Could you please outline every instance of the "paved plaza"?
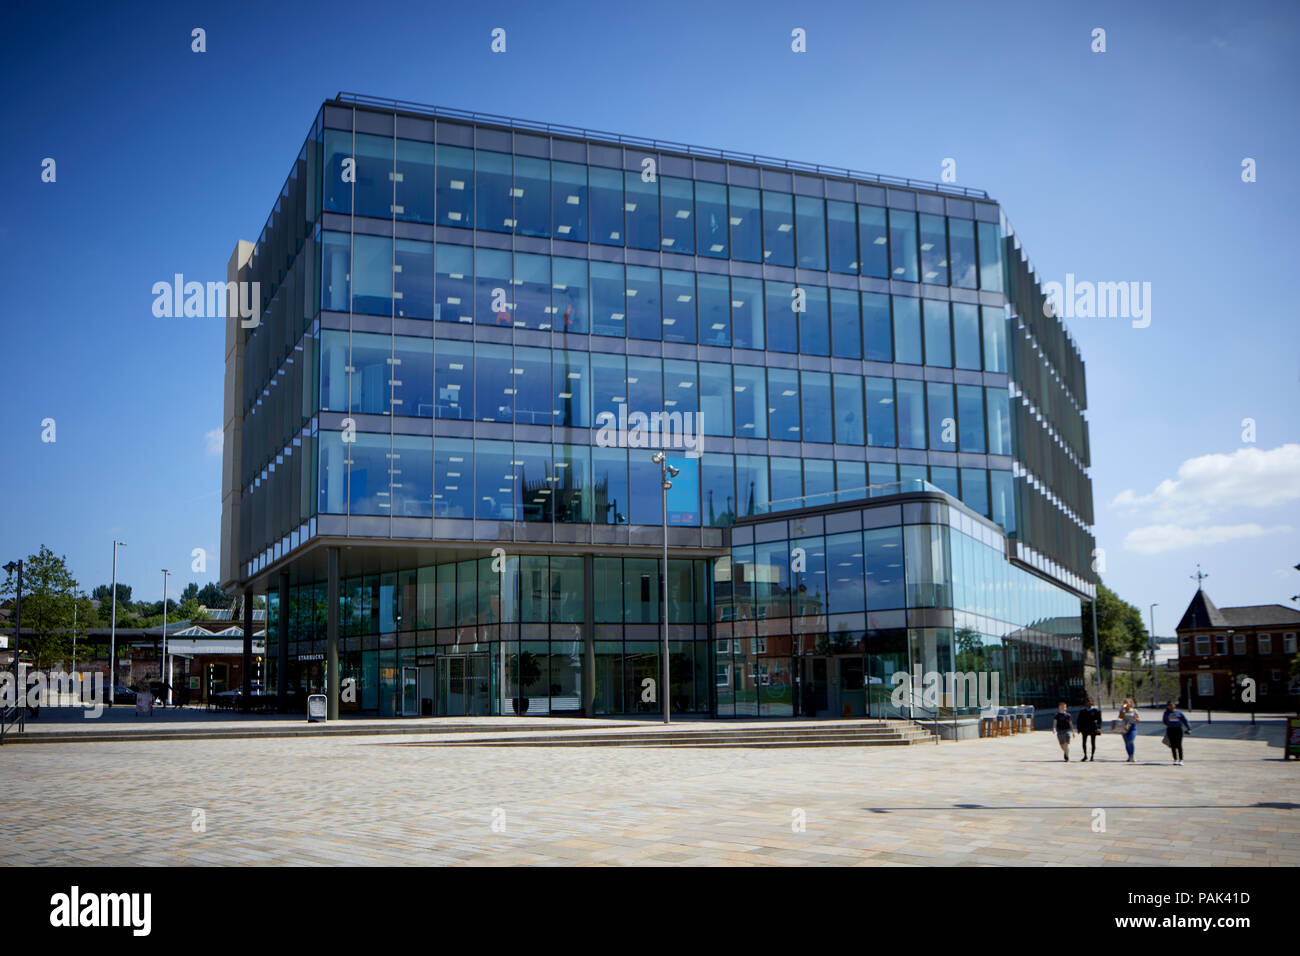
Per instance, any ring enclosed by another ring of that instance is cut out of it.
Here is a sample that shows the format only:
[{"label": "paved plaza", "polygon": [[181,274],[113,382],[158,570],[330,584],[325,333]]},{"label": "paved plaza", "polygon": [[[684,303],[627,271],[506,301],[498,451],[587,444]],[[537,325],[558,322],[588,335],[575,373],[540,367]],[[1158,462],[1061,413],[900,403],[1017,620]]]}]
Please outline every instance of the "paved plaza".
[{"label": "paved plaza", "polygon": [[678,747],[424,747],[440,734],[24,744],[0,748],[0,862],[7,864],[225,865],[636,864],[741,865],[1300,865],[1300,761],[1282,761],[1280,723],[1217,722],[1188,738],[1186,765],[1173,767],[1157,735],[1138,738],[1138,764],[1126,764],[1118,735],[1103,735],[1099,761],[1064,763],[1051,733],[904,747],[728,749]]}]

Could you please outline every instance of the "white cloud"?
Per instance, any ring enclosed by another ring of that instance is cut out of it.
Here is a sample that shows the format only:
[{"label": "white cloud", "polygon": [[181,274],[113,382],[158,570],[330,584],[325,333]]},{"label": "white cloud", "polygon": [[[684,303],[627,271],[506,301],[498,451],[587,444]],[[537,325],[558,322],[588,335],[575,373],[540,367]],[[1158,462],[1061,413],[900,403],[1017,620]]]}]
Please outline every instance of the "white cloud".
[{"label": "white cloud", "polygon": [[1143,526],[1130,531],[1124,538],[1124,548],[1144,554],[1156,554],[1198,546],[1202,547],[1237,540],[1255,538],[1277,533],[1290,533],[1293,529],[1289,526],[1264,527],[1255,523],[1246,524],[1188,527],[1171,524]]},{"label": "white cloud", "polygon": [[205,434],[205,452],[208,457],[216,457],[221,455],[223,450],[223,430],[219,428],[207,431]]},{"label": "white cloud", "polygon": [[[1300,498],[1300,444],[1286,444],[1270,450],[1248,447],[1226,454],[1211,454],[1189,459],[1179,466],[1176,478],[1162,480],[1150,494],[1140,495],[1129,488],[1121,492],[1109,503],[1111,507],[1134,513],[1140,512],[1150,520],[1185,526],[1203,523],[1215,514],[1236,507],[1265,508]],[[1146,530],[1137,528],[1129,537]]]}]

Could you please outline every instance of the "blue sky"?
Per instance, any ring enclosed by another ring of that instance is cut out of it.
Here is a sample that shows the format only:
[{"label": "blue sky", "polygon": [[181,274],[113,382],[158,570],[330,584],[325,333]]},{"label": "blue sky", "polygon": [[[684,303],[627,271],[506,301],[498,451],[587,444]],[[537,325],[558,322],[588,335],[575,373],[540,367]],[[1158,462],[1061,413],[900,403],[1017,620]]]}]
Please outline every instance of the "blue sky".
[{"label": "blue sky", "polygon": [[[236,238],[256,239],[321,101],[343,90],[936,180],[944,158],[956,159],[957,182],[985,189],[1002,203],[1042,279],[1151,282],[1151,326],[1139,329],[1123,318],[1070,321],[1087,365],[1098,544],[1106,550],[1105,580],[1144,611],[1157,601],[1157,631],[1168,634],[1192,593],[1196,562],[1211,574],[1206,587],[1218,604],[1287,602],[1300,583],[1300,333],[1287,282],[1295,274],[1300,8],[1286,0],[1231,7],[1201,2],[1151,4],[933,3],[914,10],[903,4],[833,3],[334,3],[134,4],[129,18],[105,5],[7,3],[0,21],[0,68],[6,76],[0,264],[5,285],[0,540],[0,557],[23,557],[44,542],[65,555],[87,588],[109,580],[112,537],[123,538],[118,577],[156,600],[164,566],[174,570],[171,587],[217,578],[221,474],[208,434],[222,425],[223,333],[219,319],[155,319],[150,286],[175,274],[220,280]],[[507,53],[489,52],[492,28],[507,30]],[[193,548],[208,550],[208,573],[190,571]],[[206,29],[207,53],[190,52],[192,28]],[[42,158],[57,160],[57,182],[41,183]],[[807,31],[807,53],[790,52],[793,28]],[[1257,161],[1257,182],[1241,182],[1243,157]],[[42,419],[56,419],[57,442],[41,442]],[[1090,51],[1095,27],[1106,29],[1106,53]],[[1255,421],[1255,442],[1242,441],[1245,418]]]}]

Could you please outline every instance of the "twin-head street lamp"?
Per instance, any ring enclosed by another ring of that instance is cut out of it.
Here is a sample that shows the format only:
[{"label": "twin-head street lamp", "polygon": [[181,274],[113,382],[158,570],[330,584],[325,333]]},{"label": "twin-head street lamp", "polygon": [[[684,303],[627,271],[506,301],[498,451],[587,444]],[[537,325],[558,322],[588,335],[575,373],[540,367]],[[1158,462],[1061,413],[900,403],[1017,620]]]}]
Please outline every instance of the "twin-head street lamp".
[{"label": "twin-head street lamp", "polygon": [[124,542],[114,539],[112,555],[112,577],[110,643],[109,680],[108,702],[110,707],[112,706],[116,695],[115,690],[117,683],[117,666],[115,636],[116,612],[116,551],[119,546],[126,546]]},{"label": "twin-head street lamp", "polygon": [[669,664],[668,619],[669,607],[668,593],[669,589],[667,521],[667,492],[673,487],[671,479],[678,476],[679,469],[668,464],[665,453],[661,450],[652,455],[652,461],[661,466],[661,481],[663,505],[663,613],[661,659],[662,659],[660,692],[663,703],[663,715],[664,723],[670,723],[671,702]]}]

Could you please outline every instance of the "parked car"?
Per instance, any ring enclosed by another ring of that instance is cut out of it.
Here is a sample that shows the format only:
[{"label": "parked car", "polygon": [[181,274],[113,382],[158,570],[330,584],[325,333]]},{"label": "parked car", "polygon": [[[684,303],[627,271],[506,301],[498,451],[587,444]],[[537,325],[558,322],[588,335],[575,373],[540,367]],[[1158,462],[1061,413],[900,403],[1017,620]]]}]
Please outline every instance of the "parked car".
[{"label": "parked car", "polygon": [[122,684],[118,684],[114,686],[113,697],[113,704],[119,704],[134,705],[136,701],[136,692],[130,688]]}]

